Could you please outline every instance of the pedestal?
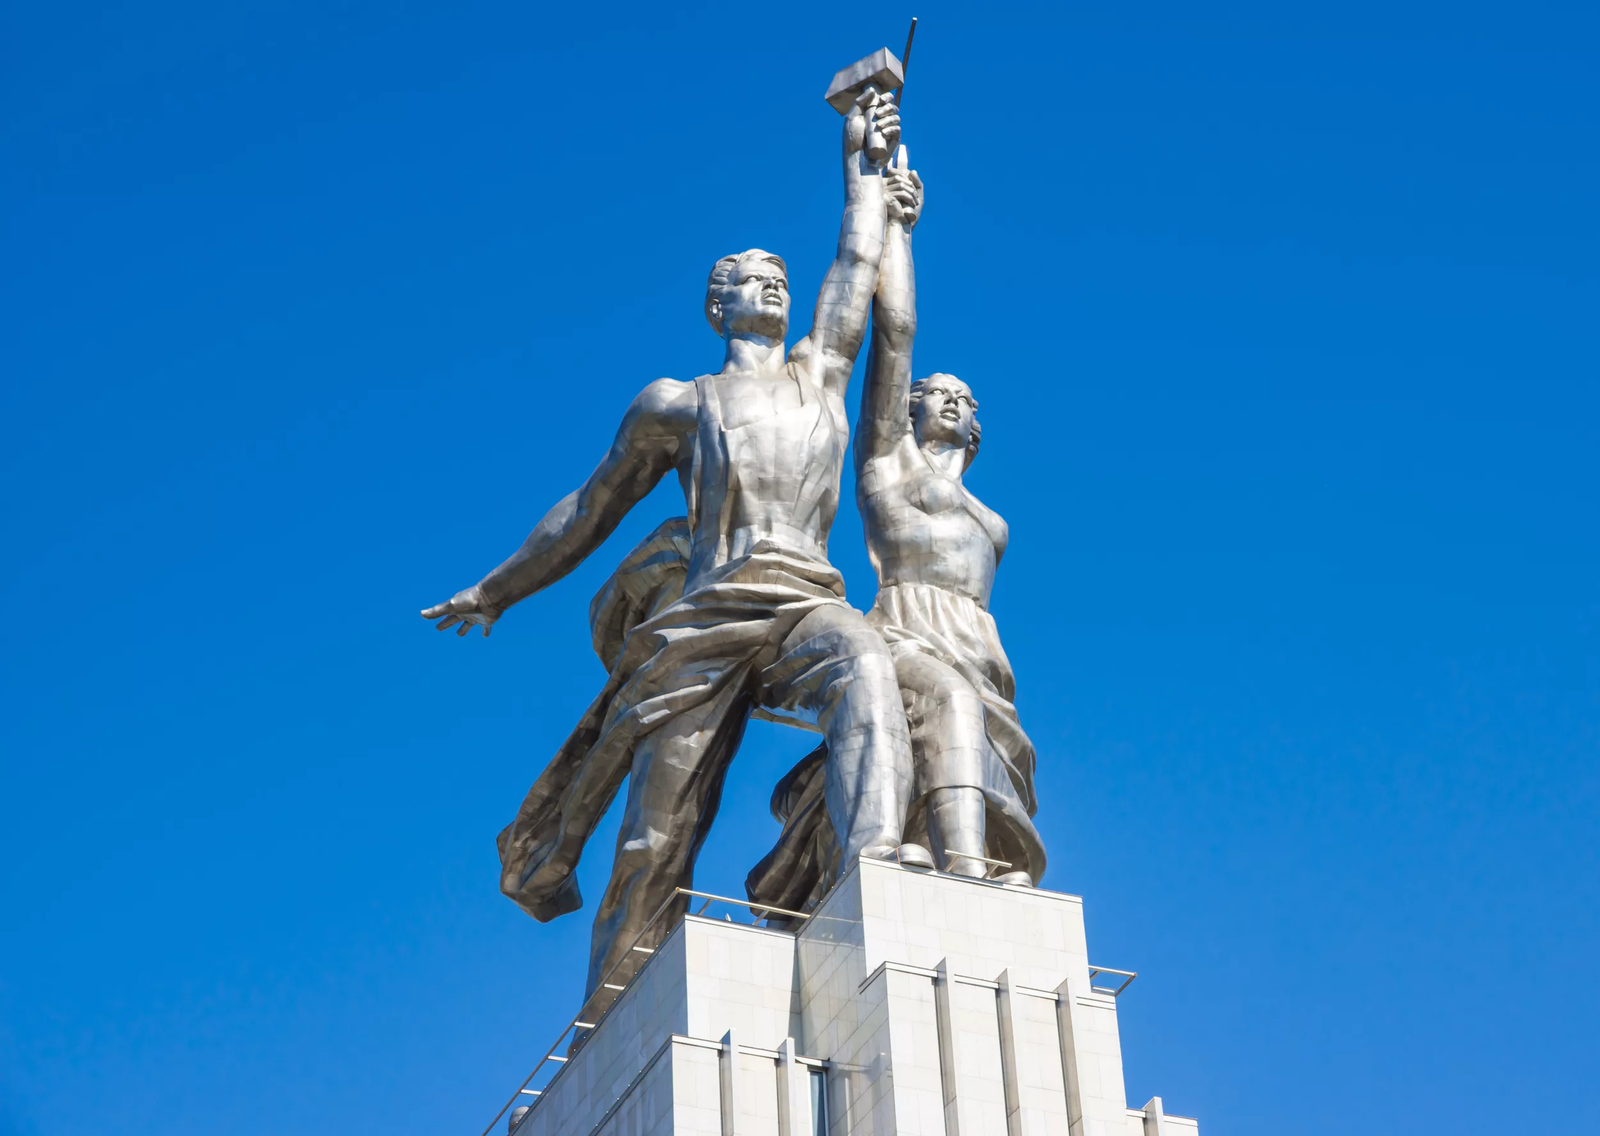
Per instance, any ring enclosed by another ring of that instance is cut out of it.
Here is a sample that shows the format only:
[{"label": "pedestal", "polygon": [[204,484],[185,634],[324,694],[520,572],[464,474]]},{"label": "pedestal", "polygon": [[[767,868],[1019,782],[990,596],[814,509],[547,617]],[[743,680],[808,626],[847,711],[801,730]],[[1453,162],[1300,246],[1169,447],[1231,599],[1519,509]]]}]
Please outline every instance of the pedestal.
[{"label": "pedestal", "polygon": [[1115,996],[1091,984],[1081,898],[863,861],[845,876],[796,934],[689,915],[666,939],[514,1129],[516,1136],[1198,1136],[1198,1121],[1166,1114],[1159,1096],[1139,1110],[1126,1107]]}]

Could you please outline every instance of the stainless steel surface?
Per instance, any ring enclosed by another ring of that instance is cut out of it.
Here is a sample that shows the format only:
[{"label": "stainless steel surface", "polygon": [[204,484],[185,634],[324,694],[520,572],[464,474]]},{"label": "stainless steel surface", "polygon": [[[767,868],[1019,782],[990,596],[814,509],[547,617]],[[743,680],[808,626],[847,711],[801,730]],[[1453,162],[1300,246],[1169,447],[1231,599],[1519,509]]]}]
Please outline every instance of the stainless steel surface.
[{"label": "stainless steel surface", "polygon": [[[828,744],[820,783],[827,816],[847,858],[894,855],[911,795],[910,741],[893,657],[879,632],[845,602],[843,580],[826,558],[847,443],[845,390],[864,335],[884,247],[886,177],[863,153],[870,129],[880,131],[890,151],[899,141],[899,113],[869,85],[846,110],[843,151],[845,204],[837,255],[824,280],[810,333],[785,352],[790,302],[785,264],[775,255],[754,249],[717,262],[708,281],[705,314],[725,343],[722,370],[687,382],[659,379],[635,397],[606,456],[585,483],[551,509],[515,554],[472,586],[421,614],[464,636],[475,626],[487,634],[506,609],[566,575],[603,542],[627,512],[673,471],[685,490],[688,520],[656,530],[660,565],[636,548],[614,579],[623,598],[596,597],[594,639],[611,672],[605,689],[531,790],[516,821],[501,835],[504,890],[535,917],[549,919],[582,904],[573,870],[583,846],[625,776],[629,789],[610,883],[598,909],[592,946],[585,1021],[613,1001],[605,979],[640,965],[632,945],[653,946],[665,929],[649,920],[664,905],[684,905],[696,856],[714,817],[726,769],[754,709],[815,719]],[[649,585],[642,597],[625,586],[642,578]]]},{"label": "stainless steel surface", "polygon": [[887,91],[900,87],[903,83],[904,69],[902,62],[885,46],[837,72],[830,83],[824,96],[829,105],[842,114],[849,113],[854,103],[868,85]]},{"label": "stainless steel surface", "polygon": [[[886,47],[837,72],[825,94],[825,100],[842,114],[848,113],[859,98],[869,94],[876,96],[903,85],[903,65]],[[886,98],[879,101],[877,109],[870,113],[864,151],[870,162],[879,163],[886,161],[894,146],[877,123],[877,115],[897,106],[895,101]]]},{"label": "stainless steel surface", "polygon": [[900,88],[894,93],[894,100],[897,108],[903,106],[906,78],[909,71],[909,65],[918,19],[917,17],[913,17],[909,26],[907,40],[901,56],[901,64],[902,74]]},{"label": "stainless steel surface", "polygon": [[[1013,704],[1015,680],[988,608],[996,570],[1010,538],[1007,524],[963,486],[962,475],[978,455],[981,433],[971,389],[956,377],[939,373],[911,382],[916,320],[912,234],[923,208],[922,184],[901,153],[890,181],[889,215],[855,455],[858,497],[868,548],[881,588],[868,620],[883,634],[893,656],[912,734],[916,799],[926,805],[928,834],[937,860],[954,855],[1002,859],[1037,882],[1045,869],[1044,847],[1033,825],[1035,750],[1021,727]],[[951,871],[984,875],[985,866],[970,857],[953,863]]]},{"label": "stainless steel surface", "polygon": [[[880,592],[867,620],[884,638],[893,657],[911,735],[914,766],[913,806],[904,831],[907,842],[930,842],[935,862],[956,875],[987,876],[989,859],[1007,862],[1007,882],[1038,882],[1045,868],[1045,850],[1031,818],[1037,807],[1033,783],[1035,753],[1014,708],[1014,678],[988,607],[996,570],[1008,542],[1008,525],[965,487],[961,478],[979,451],[978,404],[966,382],[941,372],[911,381],[916,319],[912,233],[922,215],[923,188],[902,147],[886,177],[888,187],[886,245],[873,306],[872,337],[854,452],[858,501]],[[786,826],[777,846],[751,873],[746,884],[752,900],[810,910],[838,875],[841,863],[817,800],[827,746],[816,749],[778,784],[772,810]]]}]

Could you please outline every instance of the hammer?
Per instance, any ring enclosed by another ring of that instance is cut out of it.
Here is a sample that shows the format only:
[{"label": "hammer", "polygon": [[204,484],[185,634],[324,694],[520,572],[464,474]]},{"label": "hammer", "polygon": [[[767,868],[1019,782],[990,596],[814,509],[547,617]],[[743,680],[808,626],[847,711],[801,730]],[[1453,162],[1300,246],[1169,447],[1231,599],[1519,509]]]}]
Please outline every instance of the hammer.
[{"label": "hammer", "polygon": [[[836,73],[825,95],[825,99],[840,115],[847,115],[857,99],[869,89],[878,94],[903,86],[904,77],[903,64],[888,48],[884,47]],[[880,165],[888,159],[889,151],[884,136],[876,129],[875,119],[869,122],[865,146],[866,157],[873,163]]]}]

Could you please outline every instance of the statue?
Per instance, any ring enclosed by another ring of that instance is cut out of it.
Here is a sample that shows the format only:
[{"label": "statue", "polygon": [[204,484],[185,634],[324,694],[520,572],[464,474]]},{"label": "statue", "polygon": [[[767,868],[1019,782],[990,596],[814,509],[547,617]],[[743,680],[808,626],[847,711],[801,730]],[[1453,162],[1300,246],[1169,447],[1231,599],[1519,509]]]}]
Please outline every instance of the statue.
[{"label": "statue", "polygon": [[[1035,750],[1017,720],[1013,675],[988,608],[995,572],[1008,541],[1008,525],[964,487],[961,476],[979,452],[978,404],[963,381],[941,373],[911,382],[911,351],[917,323],[911,237],[922,206],[922,180],[906,166],[903,148],[889,179],[887,240],[872,311],[872,338],[854,452],[858,497],[870,557],[879,578],[878,598],[867,619],[883,636],[893,657],[911,734],[914,766],[913,810],[905,828],[907,842],[929,841],[939,869],[958,875],[988,877],[992,861],[1003,861],[1000,881],[1031,886],[1044,873],[1045,850],[1033,823]],[[787,825],[777,847],[751,874],[746,887],[753,902],[807,911],[824,895],[839,870],[837,843],[819,803],[826,744],[788,773],[773,795],[774,811]]]},{"label": "statue", "polygon": [[[677,886],[691,886],[694,862],[717,809],[725,772],[754,709],[813,716],[828,745],[819,780],[826,813],[845,857],[896,855],[911,794],[910,742],[893,658],[881,635],[845,600],[843,579],[827,560],[827,540],[837,506],[847,433],[844,395],[864,334],[883,249],[887,194],[883,170],[863,152],[870,138],[892,151],[900,132],[897,109],[869,86],[847,108],[844,132],[845,209],[837,255],[820,292],[812,331],[784,356],[790,301],[783,259],[758,249],[720,259],[709,274],[705,316],[726,344],[722,370],[687,382],[658,379],[633,400],[607,456],[583,485],[551,509],[517,552],[478,583],[421,614],[445,629],[489,631],[505,609],[563,577],[594,550],[669,471],[676,471],[688,504],[685,530],[659,529],[625,561],[611,602],[597,598],[596,645],[614,647],[607,687],[532,789],[517,820],[501,836],[506,892],[540,920],[580,906],[574,872],[580,852],[626,775],[630,784],[611,879],[599,908],[593,933],[586,1010],[597,1014],[612,1000],[602,981],[621,986],[631,975],[629,947]],[[687,549],[682,579],[672,576],[673,548]],[[658,921],[642,945],[654,946],[673,924]],[[625,631],[601,644],[605,627]]]}]

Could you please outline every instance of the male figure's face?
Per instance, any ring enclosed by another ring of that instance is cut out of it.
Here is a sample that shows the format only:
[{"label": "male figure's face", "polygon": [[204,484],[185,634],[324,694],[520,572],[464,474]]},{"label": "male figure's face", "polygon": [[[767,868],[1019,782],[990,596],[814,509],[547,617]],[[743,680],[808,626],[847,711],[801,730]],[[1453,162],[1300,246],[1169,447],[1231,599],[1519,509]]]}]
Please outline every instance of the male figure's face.
[{"label": "male figure's face", "polygon": [[941,442],[965,450],[970,440],[975,410],[975,403],[969,388],[964,382],[951,376],[939,375],[925,380],[922,397],[913,410],[913,427],[919,445]]},{"label": "male figure's face", "polygon": [[780,341],[786,337],[789,316],[790,298],[786,273],[777,262],[763,258],[753,257],[739,261],[718,299],[724,335],[733,334],[759,335]]}]

